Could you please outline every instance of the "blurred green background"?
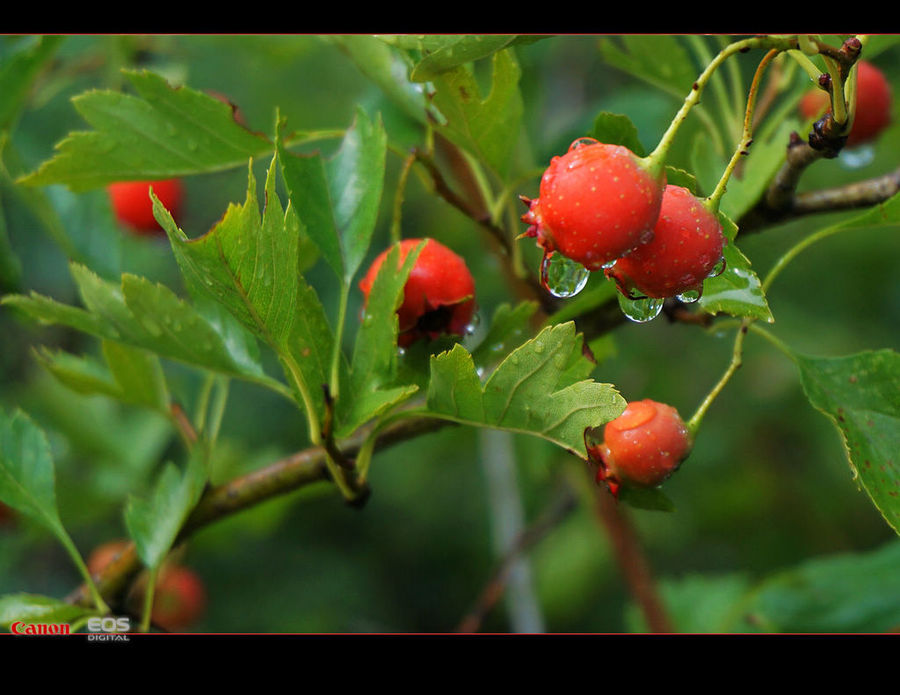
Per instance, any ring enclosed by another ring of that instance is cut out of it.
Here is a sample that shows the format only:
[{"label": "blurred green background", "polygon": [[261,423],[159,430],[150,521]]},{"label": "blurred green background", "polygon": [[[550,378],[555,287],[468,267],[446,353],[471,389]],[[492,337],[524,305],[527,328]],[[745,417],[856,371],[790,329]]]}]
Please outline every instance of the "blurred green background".
[{"label": "blurred green background", "polygon": [[[518,497],[504,519],[515,521],[518,500],[525,525],[538,518],[573,483],[579,504],[528,555],[530,575],[486,617],[481,629],[610,632],[639,629],[607,536],[584,492],[584,464],[535,438],[489,437],[474,429],[449,428],[383,451],[373,460],[371,501],[360,512],[347,508],[333,489],[323,483],[271,502],[202,531],[190,541],[183,560],[206,581],[210,604],[197,632],[412,632],[453,630],[473,605],[495,567],[501,526],[493,519],[503,496],[487,477],[493,462],[511,455]],[[665,487],[677,510],[672,514],[627,509],[660,582],[703,576],[750,583],[813,559],[895,545],[895,535],[854,481],[836,429],[805,400],[794,365],[764,341],[750,335],[742,368],[710,410],[692,456]],[[346,128],[357,105],[382,113],[391,143],[416,144],[420,132],[327,36],[70,36],[39,80],[10,136],[21,172],[33,171],[70,131],[86,129],[69,98],[92,88],[125,88],[120,67],[144,67],[194,89],[219,91],[238,106],[251,129],[271,135],[277,107],[292,129]],[[60,328],[36,326],[0,308],[0,408],[24,408],[49,434],[56,458],[61,515],[83,555],[103,541],[125,536],[122,509],[126,494],[143,491],[162,460],[180,460],[181,447],[166,423],[147,413],[99,398],[80,397],[55,382],[34,360],[33,347],[52,344],[74,353],[97,352],[96,340]],[[803,253],[776,282],[769,296],[774,334],[802,353],[833,356],[897,346],[900,321],[899,241],[896,228],[835,235]],[[520,159],[524,195],[536,196],[540,169],[590,128],[599,111],[623,112],[635,123],[644,147],[651,150],[683,99],[604,63],[600,37],[563,36],[517,46],[525,120]],[[626,323],[617,328],[593,377],[614,384],[627,399],[651,397],[690,414],[727,366],[734,336],[659,319],[645,325]],[[115,226],[104,191],[75,195],[55,186],[44,190],[64,221],[66,232],[94,270],[113,278],[123,271],[142,274],[184,292],[174,260],[165,239],[133,238]],[[303,415],[261,388],[233,383],[217,454],[219,481],[266,464],[306,446]],[[465,256],[476,278],[482,327],[500,304],[512,300],[482,229],[440,200],[413,175],[403,208],[403,236],[433,236]],[[22,272],[3,292],[35,290],[66,302],[77,302],[65,254],[15,189],[0,188],[3,223]],[[0,593],[23,591],[64,597],[80,579],[50,535],[21,521],[0,529]],[[180,225],[192,237],[206,232],[246,191],[246,169],[186,179],[186,209]],[[854,167],[844,158],[816,163],[803,179],[803,188],[817,188],[884,174],[900,167],[900,127],[892,126]],[[829,215],[784,224],[738,241],[760,274],[799,238],[841,216]],[[371,257],[388,243],[391,200],[403,159],[389,151],[385,192]],[[167,363],[173,393],[190,408],[200,377],[186,368]],[[889,45],[873,59],[900,95],[900,51]],[[330,270],[320,262],[308,272],[327,309],[337,306]],[[703,127],[695,121],[676,147],[674,164],[690,170],[692,135]],[[14,53],[34,37],[0,37],[0,60]],[[734,60],[748,80],[759,54]],[[525,260],[536,274],[539,255],[528,240]],[[690,627],[712,631],[721,614]],[[351,317],[359,310],[359,295],[352,297]],[[752,629],[738,620],[731,629]]]}]

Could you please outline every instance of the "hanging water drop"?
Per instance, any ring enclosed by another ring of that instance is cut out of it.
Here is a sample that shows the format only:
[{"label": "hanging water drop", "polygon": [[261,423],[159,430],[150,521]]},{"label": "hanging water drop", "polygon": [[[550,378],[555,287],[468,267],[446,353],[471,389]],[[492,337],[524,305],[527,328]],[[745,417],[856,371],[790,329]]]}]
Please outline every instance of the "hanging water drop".
[{"label": "hanging water drop", "polygon": [[618,298],[619,304],[622,311],[625,316],[632,321],[639,323],[649,322],[658,316],[661,311],[664,302],[664,298],[651,298],[647,297],[631,298],[619,293]]},{"label": "hanging water drop", "polygon": [[875,149],[871,144],[867,144],[849,149],[842,150],[839,157],[839,161],[846,169],[856,169],[864,167],[873,161],[875,157]]},{"label": "hanging water drop", "polygon": [[678,300],[685,304],[693,303],[699,300],[702,295],[702,284],[689,289],[675,296]]},{"label": "hanging water drop", "polygon": [[473,335],[479,327],[481,320],[479,313],[476,311],[472,316],[468,324],[464,328],[464,333],[467,335]]},{"label": "hanging water drop", "polygon": [[560,298],[567,298],[577,295],[585,286],[591,273],[584,266],[556,252],[549,252],[544,254],[541,265],[541,284],[551,294]]},{"label": "hanging water drop", "polygon": [[586,146],[600,144],[598,140],[593,138],[587,137],[583,137],[575,140],[570,146],[568,151],[572,151],[581,147]]},{"label": "hanging water drop", "polygon": [[723,273],[726,267],[726,261],[723,255],[718,261],[711,271],[707,274],[707,278],[712,278],[717,277]]}]

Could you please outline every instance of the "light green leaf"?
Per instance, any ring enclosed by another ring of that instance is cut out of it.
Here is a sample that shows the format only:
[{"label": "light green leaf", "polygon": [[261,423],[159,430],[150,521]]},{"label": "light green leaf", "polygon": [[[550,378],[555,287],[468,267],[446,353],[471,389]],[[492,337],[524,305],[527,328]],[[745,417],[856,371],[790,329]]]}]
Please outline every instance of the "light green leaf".
[{"label": "light green leaf", "polygon": [[507,170],[512,152],[518,140],[523,112],[523,105],[518,85],[521,72],[512,50],[507,49],[495,53],[492,60],[492,75],[491,90],[487,97],[483,98],[475,76],[464,66],[457,67],[436,77],[434,83],[436,90],[433,102],[446,120],[437,126],[439,131],[458,146],[468,151],[503,177]]},{"label": "light green leaf", "polygon": [[115,181],[130,180],[151,180],[224,170],[244,165],[248,159],[273,151],[273,144],[260,135],[252,133],[235,121],[230,106],[211,96],[184,86],[173,89],[161,76],[147,71],[126,73],[138,96],[111,91],[92,90],[73,98],[75,107],[95,131],[72,133],[58,144],[56,157],[43,163],[37,171],[25,177],[21,181],[30,185],[65,184],[75,192],[101,187]]},{"label": "light green leaf", "polygon": [[15,622],[51,624],[71,624],[81,619],[92,616],[97,615],[96,611],[86,607],[72,604],[55,598],[40,595],[21,593],[0,596],[0,626],[7,629]]},{"label": "light green leaf", "polygon": [[800,370],[804,390],[812,405],[828,417],[839,430],[854,476],[893,529],[900,535],[900,354],[893,350],[880,350],[836,358],[820,358],[797,355],[795,359]]},{"label": "light green leaf", "polygon": [[427,403],[430,412],[460,422],[531,434],[548,440],[586,459],[584,432],[587,427],[598,427],[621,414],[626,403],[612,386],[583,379],[574,381],[594,366],[582,353],[582,336],[576,334],[573,322],[548,327],[511,353],[489,377],[483,388],[471,356],[458,344],[452,351],[433,357]]},{"label": "light green leaf", "polygon": [[441,74],[464,64],[487,57],[506,47],[515,39],[515,35],[447,35],[449,36],[430,37],[422,60],[417,63],[410,76],[414,82],[424,82],[435,79]]},{"label": "light green leaf", "polygon": [[159,567],[175,541],[185,520],[200,498],[207,480],[206,468],[201,453],[197,450],[190,458],[184,471],[180,471],[172,462],[164,467],[148,499],[129,497],[125,512],[125,520],[129,534],[136,544],[138,555],[148,568],[155,569]]},{"label": "light green leaf", "polygon": [[0,411],[0,501],[24,514],[45,527],[61,539],[68,539],[58,513],[55,486],[55,470],[49,443],[43,431],[23,412],[17,411],[10,417]]},{"label": "light green leaf", "polygon": [[319,154],[308,156],[292,155],[278,140],[278,154],[292,205],[325,259],[342,281],[349,284],[367,253],[376,221],[382,193],[385,168],[387,137],[380,119],[370,120],[362,109],[358,109],[354,124],[347,132],[339,150],[332,159],[326,160]]},{"label": "light green leaf", "polygon": [[120,400],[149,408],[167,414],[169,407],[169,399],[165,376],[158,358],[154,355],[144,350],[113,341],[104,341],[102,347],[105,360],[120,390]]},{"label": "light green leaf", "polygon": [[[759,279],[752,269],[749,261],[737,247],[733,241],[729,241],[724,248],[725,270],[718,276],[706,279],[703,284],[703,294],[698,303],[701,308],[710,313],[722,312],[734,316],[762,319],[770,323],[774,321]],[[723,226],[728,237],[727,227]]]}]

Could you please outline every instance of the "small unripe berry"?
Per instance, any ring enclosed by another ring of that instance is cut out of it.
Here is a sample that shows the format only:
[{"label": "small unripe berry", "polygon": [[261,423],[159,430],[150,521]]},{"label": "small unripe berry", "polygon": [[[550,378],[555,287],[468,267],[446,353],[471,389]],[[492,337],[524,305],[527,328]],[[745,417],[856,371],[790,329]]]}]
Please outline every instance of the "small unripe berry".
[{"label": "small unripe berry", "polygon": [[725,240],[717,217],[708,209],[686,188],[668,184],[664,192],[660,214],[655,226],[652,240],[638,247],[606,270],[607,276],[613,278],[624,295],[631,296],[634,290],[648,297],[663,298],[674,296],[689,291],[701,292],[703,281],[714,269],[721,260]]},{"label": "small unripe berry", "polygon": [[156,196],[177,222],[180,213],[183,197],[183,187],[180,179],[174,178],[156,181],[133,181],[112,183],[107,188],[115,215],[118,221],[142,235],[154,235],[163,233],[153,214],[153,204],[149,194],[151,186]]},{"label": "small unripe berry", "polygon": [[666,480],[689,454],[692,446],[692,440],[689,432],[675,407],[647,399],[629,403],[622,415],[606,424],[603,431],[603,442],[596,444],[590,440],[590,429],[584,434],[589,457],[598,464],[597,481],[606,483],[613,495],[617,495],[621,485],[626,484],[637,487],[654,487]]},{"label": "small unripe berry", "polygon": [[521,219],[531,226],[525,234],[537,238],[537,242],[548,254],[555,251],[593,271],[598,270],[649,239],[659,214],[665,177],[655,178],[641,159],[624,146],[604,144],[588,137],[574,141],[565,155],[553,157],[541,180],[539,197],[533,200],[523,199],[529,206],[529,210]]},{"label": "small unripe berry", "polygon": [[[427,239],[405,284],[403,301],[397,312],[399,319],[398,345],[405,348],[420,339],[434,339],[443,334],[463,336],[472,321],[476,306],[474,280],[463,258],[433,239]],[[367,301],[376,277],[390,250],[386,249],[376,258],[359,285]],[[398,268],[405,260],[407,255],[418,246],[422,239],[405,239],[400,242]]]},{"label": "small unripe berry", "polygon": [[[882,72],[872,64],[866,61],[857,61],[856,111],[846,144],[849,148],[873,140],[888,126],[891,120],[891,107],[892,101],[890,84]],[[830,97],[824,90],[815,89],[807,92],[802,98],[799,106],[801,114],[807,119],[819,117],[830,110]]]}]

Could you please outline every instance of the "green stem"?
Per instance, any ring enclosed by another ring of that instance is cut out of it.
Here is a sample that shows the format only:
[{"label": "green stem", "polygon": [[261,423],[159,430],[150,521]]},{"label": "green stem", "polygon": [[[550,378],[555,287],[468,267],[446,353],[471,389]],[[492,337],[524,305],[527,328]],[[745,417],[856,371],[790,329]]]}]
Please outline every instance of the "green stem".
[{"label": "green stem", "polygon": [[718,67],[728,58],[739,52],[745,52],[753,48],[767,48],[779,50],[788,50],[795,47],[796,38],[786,37],[753,37],[732,43],[721,51],[706,67],[696,81],[677,114],[673,119],[654,151],[645,159],[648,163],[651,174],[655,175],[661,172],[665,165],[665,161],[669,150],[679,129],[686,119],[691,109],[699,102],[701,94]]},{"label": "green stem", "polygon": [[349,297],[350,283],[349,278],[346,282],[342,283],[340,294],[335,339],[330,372],[329,385],[331,395],[334,400],[339,399],[340,383],[339,374],[340,360],[342,353],[342,347],[343,333]]},{"label": "green stem", "polygon": [[763,337],[775,347],[793,361],[796,361],[796,356],[785,343],[776,337],[769,331],[755,323],[751,323],[749,327],[751,331]]},{"label": "green stem", "polygon": [[414,152],[405,158],[398,181],[393,203],[393,209],[392,222],[390,230],[390,243],[394,244],[400,241],[401,235],[402,206],[404,199],[405,190],[413,163],[417,160]]},{"label": "green stem", "polygon": [[217,380],[217,386],[212,406],[210,422],[206,438],[209,444],[211,450],[217,439],[226,407],[229,393],[230,381],[227,377],[219,376]]},{"label": "green stem", "polygon": [[804,70],[812,81],[817,82],[822,72],[821,70],[812,60],[799,50],[788,50],[786,53]]},{"label": "green stem", "polygon": [[806,237],[789,249],[786,253],[781,256],[771,269],[761,285],[763,293],[767,294],[776,277],[781,273],[791,260],[793,260],[800,252],[822,239],[837,233],[846,228],[839,224],[820,230]]},{"label": "green stem", "polygon": [[741,321],[740,327],[737,332],[732,353],[732,358],[726,370],[718,382],[708,394],[692,416],[687,422],[686,425],[692,437],[696,436],[703,418],[711,405],[727,384],[730,379],[742,363],[742,351],[744,338],[753,319],[746,318]]},{"label": "green stem", "polygon": [[[722,113],[722,120],[726,123],[729,134],[734,134],[732,129],[737,127],[737,111],[740,107],[740,103],[736,101],[734,110],[728,95],[726,84],[720,73],[717,72],[711,80],[711,86],[716,95],[716,101]],[[688,41],[701,64],[709,64],[713,57],[705,38],[698,35],[690,35]]]},{"label": "green stem", "polygon": [[198,397],[195,410],[194,425],[197,432],[203,432],[205,427],[208,405],[212,388],[217,378],[215,374],[211,372],[207,372]]},{"label": "green stem", "polygon": [[318,446],[321,442],[321,435],[319,421],[314,402],[307,388],[305,381],[299,368],[292,356],[285,354],[281,359],[290,374],[295,386],[301,397],[307,416],[310,440],[313,444]]},{"label": "green stem", "polygon": [[100,613],[105,615],[110,613],[110,609],[104,601],[88,569],[76,547],[68,534],[64,529],[60,528],[57,534],[59,539],[80,573],[84,579],[96,608]]},{"label": "green stem", "polygon": [[149,573],[149,577],[144,595],[141,624],[139,628],[141,632],[149,632],[151,624],[153,604],[156,584],[159,568],[152,569]]}]

